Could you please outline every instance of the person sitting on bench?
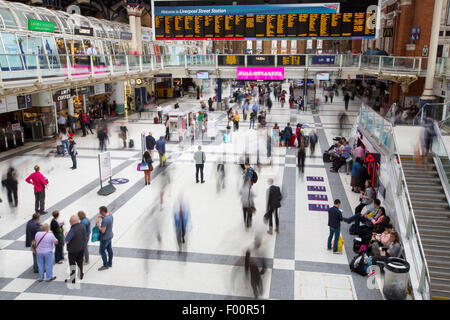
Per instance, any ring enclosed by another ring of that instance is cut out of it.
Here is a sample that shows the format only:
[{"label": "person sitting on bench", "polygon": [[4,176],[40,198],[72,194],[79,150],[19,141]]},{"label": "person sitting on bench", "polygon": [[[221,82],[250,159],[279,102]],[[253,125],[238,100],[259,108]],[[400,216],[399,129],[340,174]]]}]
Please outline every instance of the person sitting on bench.
[{"label": "person sitting on bench", "polygon": [[345,221],[349,224],[353,222],[354,220],[355,224],[351,226],[350,230],[350,234],[358,234],[359,232],[360,222],[364,223],[368,221],[373,217],[377,216],[379,211],[381,202],[379,199],[375,199],[373,204],[373,208],[372,206],[363,214],[360,213],[362,212],[357,212],[352,216],[343,221]]}]

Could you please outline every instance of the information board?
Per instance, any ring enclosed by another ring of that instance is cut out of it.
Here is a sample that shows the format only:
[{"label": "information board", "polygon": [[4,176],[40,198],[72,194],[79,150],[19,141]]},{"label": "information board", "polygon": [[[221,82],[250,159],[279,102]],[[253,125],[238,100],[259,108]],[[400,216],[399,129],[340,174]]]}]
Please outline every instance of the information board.
[{"label": "information board", "polygon": [[155,7],[155,36],[157,40],[186,40],[205,39],[228,40],[232,39],[239,40],[261,38],[274,39],[297,38],[374,38],[376,30],[376,16],[374,12],[366,12],[364,7],[358,7],[359,12],[340,12],[340,3],[317,4],[259,5],[220,6],[208,7],[203,6],[193,7]]},{"label": "information board", "polygon": [[100,153],[98,156],[99,160],[100,178],[100,180],[104,180],[108,178],[112,177],[112,169],[110,152],[103,152],[105,153]]}]

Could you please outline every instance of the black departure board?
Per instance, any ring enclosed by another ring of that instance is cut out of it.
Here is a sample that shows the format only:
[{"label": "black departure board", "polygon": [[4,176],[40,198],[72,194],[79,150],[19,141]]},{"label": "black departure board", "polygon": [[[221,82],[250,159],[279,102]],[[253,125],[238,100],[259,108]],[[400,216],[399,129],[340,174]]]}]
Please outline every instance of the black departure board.
[{"label": "black departure board", "polygon": [[251,55],[247,57],[247,65],[252,66],[273,66],[274,64],[274,56],[270,55]]},{"label": "black departure board", "polygon": [[204,19],[206,17],[202,16],[195,16],[194,19],[194,34],[195,38],[204,38],[205,36]]},{"label": "black departure board", "polygon": [[256,37],[255,20],[255,15],[247,15],[246,18],[246,24],[245,37],[249,38],[253,38]]},{"label": "black departure board", "polygon": [[287,37],[297,37],[298,27],[298,14],[288,14],[287,16],[287,20],[286,29]]},{"label": "black departure board", "polygon": [[278,55],[277,58],[277,65],[280,66],[305,66],[306,58],[306,56],[302,55]]},{"label": "black departure board", "polygon": [[243,66],[245,63],[245,56],[243,55],[219,55],[218,58],[218,65],[225,66]]},{"label": "black departure board", "polygon": [[174,38],[174,16],[166,16],[165,19],[164,29],[164,33],[166,38]]},{"label": "black departure board", "polygon": [[341,13],[337,13],[335,14],[331,14],[331,18],[330,35],[332,37],[337,37],[341,36],[341,27],[342,15]]},{"label": "black departure board", "polygon": [[157,16],[155,19],[155,37],[158,38],[164,38],[165,36],[164,30],[165,31],[164,25],[165,21],[165,17],[163,16]]},{"label": "black departure board", "polygon": [[266,37],[266,29],[267,31],[266,24],[266,15],[255,15],[255,31],[256,37]]},{"label": "black departure board", "polygon": [[320,14],[310,14],[309,17],[309,37],[317,37],[319,36],[320,26]]},{"label": "black departure board", "polygon": [[184,29],[185,37],[188,38],[194,38],[195,34],[194,33],[194,17],[192,16],[185,16],[184,19]]},{"label": "black departure board", "polygon": [[308,37],[309,25],[309,15],[307,14],[299,14],[298,17],[298,37]]},{"label": "black departure board", "polygon": [[204,16],[204,36],[207,38],[214,38],[214,33],[215,29],[214,27],[215,23],[214,16],[210,15],[211,16]]},{"label": "black departure board", "polygon": [[352,36],[353,28],[353,13],[342,13],[341,30],[341,35],[344,37],[348,37]]},{"label": "black departure board", "polygon": [[376,13],[356,12],[342,12],[344,13],[282,14],[264,14],[214,15],[155,16],[155,35],[156,39],[221,39],[245,39],[266,38],[270,39],[297,38],[339,38],[360,37],[374,38],[376,30],[375,25]]},{"label": "black departure board", "polygon": [[287,15],[285,14],[278,14],[277,17],[277,26],[276,31],[277,37],[286,37],[287,35]]},{"label": "black departure board", "polygon": [[246,25],[246,16],[244,15],[235,15],[234,18],[234,27],[235,37],[238,38],[243,38],[245,37]]},{"label": "black departure board", "polygon": [[225,18],[224,37],[227,38],[234,38],[235,36],[235,16],[233,15],[226,15]]},{"label": "black departure board", "polygon": [[319,36],[322,37],[330,37],[331,23],[331,14],[321,14],[320,17],[320,29]]},{"label": "black departure board", "polygon": [[366,14],[364,13],[354,13],[353,22],[353,27],[352,36],[363,36],[364,34],[365,25],[366,21]]},{"label": "black departure board", "polygon": [[274,15],[266,15],[266,37],[276,37],[277,25],[277,15],[273,14]]},{"label": "black departure board", "polygon": [[184,16],[175,16],[174,19],[174,32],[175,38],[184,38]]}]

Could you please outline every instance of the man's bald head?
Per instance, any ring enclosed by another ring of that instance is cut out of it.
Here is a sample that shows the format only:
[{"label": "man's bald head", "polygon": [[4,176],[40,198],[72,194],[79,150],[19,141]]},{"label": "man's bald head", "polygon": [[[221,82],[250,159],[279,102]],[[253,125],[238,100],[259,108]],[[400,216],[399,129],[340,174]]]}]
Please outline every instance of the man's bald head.
[{"label": "man's bald head", "polygon": [[80,221],[77,215],[72,215],[70,218],[70,225],[74,225],[80,222]]}]

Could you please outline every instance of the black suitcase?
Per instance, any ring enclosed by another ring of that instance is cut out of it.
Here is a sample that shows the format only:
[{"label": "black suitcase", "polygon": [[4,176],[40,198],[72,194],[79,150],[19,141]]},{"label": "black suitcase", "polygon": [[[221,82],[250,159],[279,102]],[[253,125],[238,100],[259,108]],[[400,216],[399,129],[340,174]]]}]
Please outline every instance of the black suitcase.
[{"label": "black suitcase", "polygon": [[362,239],[360,238],[356,238],[354,239],[353,240],[353,250],[355,253],[359,253],[361,245],[362,245]]},{"label": "black suitcase", "polygon": [[134,143],[133,139],[130,139],[129,142],[129,148],[133,148],[134,147]]},{"label": "black suitcase", "polygon": [[328,163],[331,162],[330,158],[330,154],[329,156],[328,152],[324,152],[323,155],[323,161],[324,163]]}]

